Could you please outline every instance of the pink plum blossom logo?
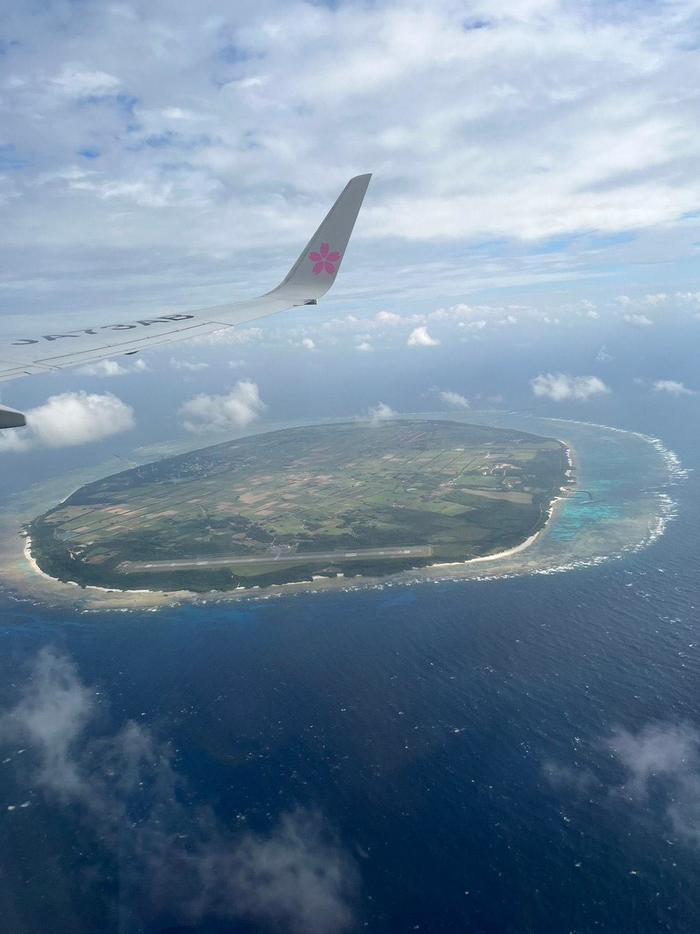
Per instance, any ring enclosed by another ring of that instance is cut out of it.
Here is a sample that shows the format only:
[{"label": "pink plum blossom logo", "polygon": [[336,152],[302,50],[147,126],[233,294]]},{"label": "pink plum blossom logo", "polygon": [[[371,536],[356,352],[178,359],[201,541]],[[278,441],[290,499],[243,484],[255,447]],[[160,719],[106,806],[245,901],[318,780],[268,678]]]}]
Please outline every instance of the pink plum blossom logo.
[{"label": "pink plum blossom logo", "polygon": [[312,270],[314,275],[318,275],[325,270],[329,274],[334,275],[337,269],[337,265],[341,257],[340,252],[336,251],[331,252],[328,243],[322,243],[318,251],[313,251],[309,254],[309,258],[314,265]]}]

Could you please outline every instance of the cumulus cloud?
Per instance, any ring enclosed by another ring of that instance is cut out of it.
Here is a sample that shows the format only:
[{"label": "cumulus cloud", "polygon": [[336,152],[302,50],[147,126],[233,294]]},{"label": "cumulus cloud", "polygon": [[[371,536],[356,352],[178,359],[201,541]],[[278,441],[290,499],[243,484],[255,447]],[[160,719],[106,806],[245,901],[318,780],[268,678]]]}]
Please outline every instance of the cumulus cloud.
[{"label": "cumulus cloud", "polygon": [[694,395],[695,391],[688,388],[682,382],[668,379],[656,380],[653,384],[653,391],[670,394],[675,396]]},{"label": "cumulus cloud", "polygon": [[227,395],[216,395],[200,394],[184,403],[179,410],[183,425],[189,432],[198,433],[211,431],[224,432],[245,427],[260,417],[267,407],[261,399],[257,384],[250,379],[238,380],[233,389]]},{"label": "cumulus cloud", "polygon": [[80,821],[81,831],[92,835],[94,845],[104,848],[121,862],[119,903],[156,918],[164,910],[181,924],[192,925],[211,917],[233,922],[237,920],[298,934],[338,934],[353,927],[352,904],[357,884],[356,868],[319,812],[302,808],[281,815],[276,826],[266,834],[247,832],[232,834],[210,807],[191,805],[192,795],[185,778],[175,770],[173,748],[142,723],[128,721],[115,734],[94,733],[105,699],[82,680],[72,660],[46,647],[35,658],[29,678],[21,688],[16,703],[0,715],[0,742],[7,747],[21,745],[26,754],[5,758],[17,768],[18,781],[31,782],[49,806],[62,807],[64,819]]},{"label": "cumulus cloud", "polygon": [[398,417],[398,413],[387,404],[383,402],[379,402],[376,406],[368,408],[367,417],[371,423],[375,425],[387,420]]},{"label": "cumulus cloud", "polygon": [[412,330],[407,340],[407,345],[411,347],[434,347],[439,345],[440,341],[432,337],[429,333],[426,326],[419,326]]},{"label": "cumulus cloud", "polygon": [[629,313],[625,313],[622,317],[626,323],[634,327],[642,329],[653,327],[654,323],[648,316],[642,313],[637,313],[631,312]]},{"label": "cumulus cloud", "polygon": [[440,396],[441,400],[448,405],[457,408],[470,408],[470,402],[465,396],[453,391],[441,391]]},{"label": "cumulus cloud", "polygon": [[103,377],[113,377],[125,375],[129,372],[122,364],[115,360],[108,359],[84,366],[78,369],[78,372],[85,375]]},{"label": "cumulus cloud", "polygon": [[539,375],[530,381],[535,397],[548,398],[557,402],[569,400],[585,401],[595,395],[610,393],[609,389],[603,381],[596,376],[576,377],[561,373],[548,373]]},{"label": "cumulus cloud", "polygon": [[133,409],[112,393],[92,394],[83,391],[53,395],[42,405],[26,412],[27,428],[0,434],[0,451],[23,451],[38,447],[60,448],[81,445],[102,440],[113,435],[132,429],[134,425]]},{"label": "cumulus cloud", "polygon": [[375,316],[375,322],[380,325],[385,325],[392,326],[400,324],[403,322],[402,316],[396,313],[387,311],[380,311]]},{"label": "cumulus cloud", "polygon": [[242,345],[258,341],[263,337],[264,331],[259,327],[232,327],[223,329],[201,337],[196,338],[191,342],[194,344],[219,346],[226,345]]},{"label": "cumulus cloud", "polygon": [[209,365],[207,362],[201,361],[193,361],[183,360],[175,358],[171,358],[170,365],[173,369],[182,371],[199,372],[208,369]]},{"label": "cumulus cloud", "polygon": [[593,320],[597,320],[600,318],[600,314],[594,303],[584,298],[580,303],[578,310],[579,315]]},{"label": "cumulus cloud", "polygon": [[308,338],[303,338],[301,342],[301,346],[305,349],[309,350],[313,350],[317,347],[313,339],[306,337]]},{"label": "cumulus cloud", "polygon": [[372,352],[374,349],[373,345],[367,341],[360,341],[356,346],[356,350],[363,352]]},{"label": "cumulus cloud", "polygon": [[149,368],[144,360],[138,359],[128,365],[113,359],[106,359],[79,368],[77,372],[82,374],[96,377],[107,378],[122,376],[136,372],[146,372]]}]

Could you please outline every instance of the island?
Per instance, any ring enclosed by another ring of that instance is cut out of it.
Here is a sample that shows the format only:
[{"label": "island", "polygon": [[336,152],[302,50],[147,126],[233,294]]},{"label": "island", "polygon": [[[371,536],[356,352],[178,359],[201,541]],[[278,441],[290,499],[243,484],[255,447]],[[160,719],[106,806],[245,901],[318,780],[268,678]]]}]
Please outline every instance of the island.
[{"label": "island", "polygon": [[32,559],[43,573],[57,580],[115,590],[188,591],[227,591],[329,577],[382,576],[428,565],[463,562],[511,552],[531,540],[545,525],[554,500],[571,479],[571,460],[566,446],[558,440],[515,430],[446,420],[398,419],[375,423],[357,421],[291,428],[246,437],[163,459],[88,483],[26,526]]}]

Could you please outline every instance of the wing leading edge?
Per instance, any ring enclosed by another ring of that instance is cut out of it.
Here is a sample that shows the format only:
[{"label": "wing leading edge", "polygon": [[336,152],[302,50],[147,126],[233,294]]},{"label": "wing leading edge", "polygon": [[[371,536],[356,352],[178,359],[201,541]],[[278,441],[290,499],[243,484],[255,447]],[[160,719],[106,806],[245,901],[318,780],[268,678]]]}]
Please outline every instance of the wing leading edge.
[{"label": "wing leading edge", "polygon": [[[181,313],[168,314],[113,324],[67,330],[51,334],[0,338],[0,381],[59,370],[124,354],[132,354],[158,345],[191,339],[264,317],[295,306],[316,303],[330,289],[337,275],[371,177],[369,173],[351,179],[283,281],[275,288],[262,296],[245,301]],[[0,408],[0,428],[18,426],[7,422],[18,421],[22,414]]]}]

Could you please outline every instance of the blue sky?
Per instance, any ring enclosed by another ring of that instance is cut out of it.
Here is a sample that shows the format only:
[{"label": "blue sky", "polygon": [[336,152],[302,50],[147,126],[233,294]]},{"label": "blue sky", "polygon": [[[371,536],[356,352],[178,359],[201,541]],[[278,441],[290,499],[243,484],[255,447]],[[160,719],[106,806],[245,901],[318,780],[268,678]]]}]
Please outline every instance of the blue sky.
[{"label": "blue sky", "polygon": [[[411,404],[455,391],[472,404],[501,396],[506,405],[611,406],[619,392],[655,393],[676,406],[694,404],[691,360],[686,355],[700,335],[698,124],[700,9],[698,2],[415,2],[387,3],[209,2],[175,8],[169,3],[63,3],[13,4],[0,26],[0,312],[10,333],[32,319],[48,327],[214,304],[262,291],[276,283],[348,177],[369,170],[375,174],[343,271],[330,300],[311,313],[299,311],[211,343],[149,357],[146,368],[127,364],[3,386],[4,402],[40,410],[23,442],[2,439],[5,462],[60,443],[40,429],[60,405],[136,436],[155,420],[172,434],[194,432],[187,405],[203,392],[213,429],[238,430],[268,419],[328,414],[324,399],[339,399],[336,415],[384,403],[399,411],[407,403],[405,373],[413,374]],[[272,366],[276,375],[318,374],[295,412],[264,395]],[[498,377],[497,361],[513,354],[523,362],[517,381]],[[341,392],[332,374],[351,380],[362,373],[362,392]],[[91,435],[77,430],[71,446]]]}]

